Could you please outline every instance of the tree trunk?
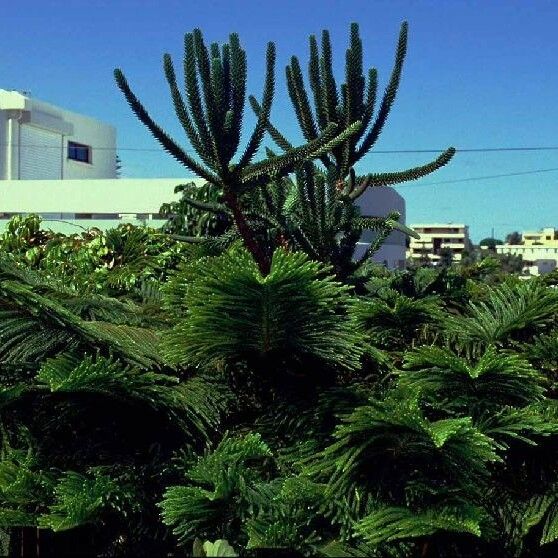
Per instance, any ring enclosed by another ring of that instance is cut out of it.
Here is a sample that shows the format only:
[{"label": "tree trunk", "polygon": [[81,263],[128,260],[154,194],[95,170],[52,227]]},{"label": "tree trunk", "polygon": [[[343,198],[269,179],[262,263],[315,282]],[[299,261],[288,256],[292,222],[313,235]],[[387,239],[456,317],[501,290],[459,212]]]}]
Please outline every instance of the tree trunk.
[{"label": "tree trunk", "polygon": [[262,275],[267,276],[270,271],[271,264],[270,260],[256,240],[253,232],[249,225],[241,208],[236,193],[227,188],[224,194],[224,200],[227,205],[232,211],[235,223],[246,247],[254,258]]}]

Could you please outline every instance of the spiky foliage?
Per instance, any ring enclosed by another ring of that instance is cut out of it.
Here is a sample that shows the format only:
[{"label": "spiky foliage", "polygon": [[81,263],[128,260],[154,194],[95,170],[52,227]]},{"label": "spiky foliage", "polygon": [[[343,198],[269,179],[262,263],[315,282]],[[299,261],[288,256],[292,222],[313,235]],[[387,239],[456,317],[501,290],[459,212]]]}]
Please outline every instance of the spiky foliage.
[{"label": "spiky foliage", "polygon": [[441,301],[438,297],[432,296],[416,299],[403,295],[388,287],[377,291],[373,299],[366,299],[358,306],[357,315],[357,320],[365,331],[370,335],[374,344],[380,347],[398,350],[404,349],[417,340],[426,332],[428,327],[439,325],[443,318]]},{"label": "spiky foliage", "polygon": [[233,361],[246,357],[266,358],[269,365],[274,360],[293,363],[309,357],[320,359],[323,363],[355,368],[363,351],[363,338],[349,316],[351,307],[347,288],[332,279],[329,268],[310,260],[302,253],[290,253],[280,248],[274,253],[269,273],[263,276],[249,253],[241,248],[236,248],[220,257],[204,259],[197,262],[188,271],[189,285],[185,287],[183,304],[187,312],[177,325],[165,335],[166,354],[173,362],[211,367],[224,360]]},{"label": "spiky foliage", "polygon": [[[350,45],[346,54],[345,81],[338,90],[334,76],[332,51],[328,31],[322,32],[321,53],[314,35],[310,39],[309,83],[313,94],[313,109],[306,89],[299,61],[294,55],[286,69],[287,86],[299,125],[306,140],[313,141],[333,123],[345,128],[358,122],[362,124],[358,132],[347,137],[319,158],[327,172],[323,172],[313,163],[308,163],[299,169],[294,180],[284,180],[282,184],[268,184],[263,190],[264,210],[285,239],[314,258],[333,264],[338,275],[344,279],[373,255],[393,230],[401,230],[406,234],[419,236],[397,222],[400,215],[394,214],[361,217],[354,201],[370,187],[387,186],[418,179],[446,165],[454,155],[456,149],[450,148],[429,164],[403,171],[382,173],[372,173],[357,177],[352,168],[375,144],[387,119],[398,89],[406,51],[407,27],[405,22],[401,29],[393,72],[376,115],[374,118],[378,83],[375,69],[369,70],[367,84],[363,72],[363,52],[358,25],[351,24]],[[376,231],[376,238],[356,262],[352,261],[356,245],[364,230]],[[268,121],[267,130],[280,149],[287,152],[292,148],[291,143]],[[292,191],[288,205],[284,204],[285,197],[274,195],[278,189]],[[263,114],[263,107],[251,96],[251,106],[259,117]]]},{"label": "spiky foliage", "polygon": [[89,476],[82,475],[74,472],[68,472],[59,480],[53,489],[54,501],[49,507],[48,512],[40,517],[38,522],[40,527],[47,528],[57,531],[72,529],[89,523],[98,521],[100,514],[106,513],[107,509],[125,511],[126,501],[132,500],[131,487],[122,486],[109,476],[105,474],[100,470],[92,470]]},{"label": "spiky foliage", "polygon": [[558,330],[554,330],[546,334],[536,336],[535,338],[524,346],[527,358],[533,363],[551,374],[554,381],[557,379],[558,365]]},{"label": "spiky foliage", "polygon": [[470,505],[465,505],[458,507],[448,507],[440,509],[430,509],[424,512],[412,511],[407,508],[393,507],[383,507],[375,511],[358,522],[355,527],[356,533],[362,537],[367,543],[375,546],[396,541],[431,536],[439,532],[444,532],[464,534],[465,533],[477,536],[481,536],[481,524],[483,517],[482,510]]},{"label": "spiky foliage", "polygon": [[197,462],[185,472],[185,480],[190,484],[168,487],[161,503],[162,515],[164,523],[173,527],[173,532],[184,542],[192,540],[195,535],[208,536],[217,532],[230,539],[237,534],[232,531],[235,521],[249,515],[253,506],[258,506],[258,501],[265,501],[265,494],[260,493],[259,486],[265,479],[265,460],[271,457],[270,450],[257,434],[249,434],[240,439],[226,438],[211,452],[199,458]]},{"label": "spiky foliage", "polygon": [[157,345],[157,335],[148,329],[99,321],[85,321],[58,302],[35,292],[28,286],[12,280],[0,281],[0,316],[2,320],[0,328],[0,357],[5,363],[22,364],[38,361],[61,352],[87,350],[94,352],[100,349],[107,353],[114,352],[126,360],[148,366],[160,362]]},{"label": "spiky foliage", "polygon": [[[184,73],[186,97],[180,92],[172,59],[167,53],[162,63],[176,114],[198,159],[192,157],[154,121],[130,88],[122,70],[115,69],[115,79],[134,113],[160,143],[175,159],[200,177],[223,190],[223,202],[231,212],[238,231],[264,274],[269,270],[269,255],[257,240],[241,206],[240,195],[270,179],[291,173],[300,162],[323,154],[355,132],[361,124],[357,122],[346,130],[331,123],[318,137],[304,145],[291,149],[282,156],[269,158],[258,163],[251,163],[260,148],[270,114],[274,95],[275,45],[270,42],[267,47],[265,81],[260,113],[257,122],[243,151],[239,151],[246,96],[247,66],[246,53],[242,48],[237,34],[231,34],[228,42],[221,47],[216,43],[207,48],[200,30],[196,29],[191,33],[186,33],[184,41]],[[233,159],[238,153],[238,160],[233,163]]]},{"label": "spiky foliage", "polygon": [[[0,396],[2,451],[0,457],[0,525],[9,528],[16,553],[37,542],[25,540],[40,526],[39,545],[61,556],[68,548],[91,549],[109,556],[171,554],[179,538],[189,550],[195,540],[227,539],[240,556],[266,547],[287,553],[389,557],[494,555],[539,556],[555,551],[555,487],[558,482],[558,407],[554,398],[552,344],[555,327],[554,314],[544,314],[521,331],[507,325],[506,312],[493,311],[493,291],[525,288],[509,283],[488,291],[484,311],[502,326],[497,343],[479,343],[474,350],[462,351],[453,334],[445,335],[445,320],[470,320],[470,310],[456,303],[463,284],[452,281],[454,270],[401,273],[373,270],[361,279],[358,298],[330,276],[332,270],[300,253],[277,250],[270,274],[264,277],[247,251],[237,245],[222,255],[210,255],[206,245],[191,246],[185,263],[159,291],[166,318],[150,322],[140,303],[122,299],[111,308],[111,297],[86,295],[15,263],[0,266],[2,304],[46,331],[75,336],[75,342],[40,348],[32,361],[14,357],[32,330],[13,340],[14,355],[2,357]],[[150,345],[138,338],[133,352],[114,331],[139,329],[151,337]],[[535,280],[531,286],[551,305],[554,290]],[[369,330],[365,344],[355,314]],[[159,354],[168,352],[176,362],[172,369]],[[537,307],[533,294],[528,305],[521,301],[520,308]],[[196,335],[190,334],[185,324],[196,325]],[[161,352],[160,337],[168,338]],[[204,352],[192,359],[199,345]],[[379,304],[384,310],[370,314]]]},{"label": "spiky foliage", "polygon": [[537,281],[521,282],[502,283],[489,291],[486,301],[469,303],[466,313],[462,316],[449,317],[446,324],[447,334],[460,346],[470,351],[477,351],[490,344],[504,345],[513,340],[525,340],[552,324],[558,311],[558,293]]},{"label": "spiky foliage", "polygon": [[156,411],[163,411],[174,421],[188,431],[195,429],[194,435],[204,435],[210,427],[217,425],[218,411],[211,406],[216,402],[202,392],[196,395],[197,379],[180,385],[178,377],[144,371],[127,366],[113,360],[100,357],[94,359],[87,357],[80,361],[75,357],[63,355],[44,363],[36,377],[38,388],[47,387],[51,393],[64,394],[77,394],[81,393],[94,394],[118,401],[128,402],[133,401],[141,402]]},{"label": "spiky foliage", "polygon": [[539,401],[544,397],[546,378],[536,370],[520,355],[506,353],[489,346],[481,356],[471,362],[463,356],[456,355],[450,348],[430,346],[422,346],[406,354],[404,360],[405,371],[399,374],[401,384],[416,389],[420,389],[426,398],[446,413],[458,412],[477,417],[490,410],[496,410],[505,406],[522,406]]},{"label": "spiky foliage", "polygon": [[[385,216],[361,216],[358,206],[344,194],[347,187],[335,167],[330,167],[326,173],[310,162],[298,168],[293,179],[289,177],[271,182],[259,190],[259,195],[255,202],[257,215],[282,243],[305,252],[312,258],[332,265],[338,277],[345,279],[373,256],[393,230],[397,230],[409,235],[419,236],[399,221],[400,214],[394,211]],[[372,231],[376,233],[375,239],[355,261],[355,248],[364,231]],[[346,184],[354,184],[355,176],[352,171]]]},{"label": "spiky foliage", "polygon": [[316,476],[330,475],[330,486],[332,490],[351,498],[358,497],[354,491],[367,485],[371,480],[362,475],[368,467],[374,467],[380,477],[398,477],[395,484],[373,487],[379,491],[385,490],[394,495],[405,487],[406,482],[411,480],[416,463],[432,452],[437,454],[435,469],[422,471],[424,478],[434,477],[442,471],[452,480],[463,479],[463,470],[467,470],[468,475],[485,475],[486,463],[498,461],[493,443],[490,439],[473,427],[469,418],[431,421],[424,417],[419,405],[419,395],[410,391],[396,392],[385,401],[371,401],[369,405],[357,408],[351,415],[345,417],[335,433],[336,442],[324,450],[311,466],[309,471]]},{"label": "spiky foliage", "polygon": [[[359,131],[347,138],[320,158],[326,168],[335,167],[341,180],[348,176],[351,168],[374,147],[387,120],[398,91],[407,48],[408,25],[405,21],[401,27],[393,71],[375,115],[378,85],[376,68],[369,69],[365,78],[363,67],[363,52],[358,23],[351,23],[349,44],[345,59],[345,80],[338,88],[333,69],[333,59],[329,31],[323,30],[321,38],[321,50],[315,35],[310,36],[310,53],[308,67],[308,80],[312,94],[313,106],[305,86],[300,62],[294,55],[286,69],[286,78],[289,93],[301,131],[307,141],[315,141],[333,122],[344,129],[357,122],[362,123]],[[344,195],[356,200],[369,187],[393,185],[410,180],[415,180],[433,172],[447,164],[455,153],[455,149],[449,148],[431,163],[403,171],[367,174],[344,186]],[[281,149],[288,150],[291,146],[284,136],[272,125],[267,125],[270,135]],[[257,114],[262,114],[263,109],[252,96],[250,101]]]},{"label": "spiky foliage", "polygon": [[345,537],[368,543],[375,549],[388,551],[390,542],[410,540],[437,533],[455,531],[480,535],[480,521],[484,514],[478,503],[481,494],[478,489],[488,477],[491,465],[500,461],[494,441],[475,427],[470,417],[429,420],[420,406],[420,396],[415,391],[397,390],[383,400],[372,399],[367,405],[356,408],[352,413],[344,417],[334,433],[334,442],[319,453],[306,461],[306,473],[327,483],[328,504],[324,508],[333,520],[340,523]]}]

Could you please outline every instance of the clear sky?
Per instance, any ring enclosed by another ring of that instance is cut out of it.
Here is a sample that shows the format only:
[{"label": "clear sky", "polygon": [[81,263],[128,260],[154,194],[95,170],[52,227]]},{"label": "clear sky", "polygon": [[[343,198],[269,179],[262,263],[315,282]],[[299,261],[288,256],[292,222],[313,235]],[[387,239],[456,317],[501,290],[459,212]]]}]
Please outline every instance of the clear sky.
[{"label": "clear sky", "polygon": [[[330,29],[338,75],[341,79],[349,25],[353,20],[361,23],[366,67],[377,66],[382,90],[391,70],[399,27],[403,19],[409,22],[409,49],[398,98],[376,149],[381,150],[506,147],[558,146],[558,32],[558,2],[554,0],[372,0],[283,0],[272,2],[249,0],[134,0],[32,0],[3,3],[0,18],[0,88],[27,90],[36,98],[109,122],[117,127],[119,151],[125,177],[183,177],[189,174],[164,153],[130,111],[114,83],[112,73],[115,67],[122,68],[136,93],[165,129],[182,139],[170,102],[161,64],[163,52],[170,52],[180,68],[183,33],[200,26],[208,41],[222,41],[235,30],[248,53],[249,91],[260,97],[266,42],[273,39],[278,49],[277,92],[273,118],[292,139],[300,138],[284,85],[284,66],[292,54],[297,54],[306,67],[309,34]],[[558,225],[558,171],[493,179],[433,185],[438,182],[558,167],[558,150],[541,152],[459,153],[449,166],[417,182],[398,187],[407,200],[407,222],[443,221],[466,222],[475,241],[490,235],[493,226],[497,237],[511,231]],[[395,170],[428,161],[432,154],[373,154],[364,159],[361,171]]]}]

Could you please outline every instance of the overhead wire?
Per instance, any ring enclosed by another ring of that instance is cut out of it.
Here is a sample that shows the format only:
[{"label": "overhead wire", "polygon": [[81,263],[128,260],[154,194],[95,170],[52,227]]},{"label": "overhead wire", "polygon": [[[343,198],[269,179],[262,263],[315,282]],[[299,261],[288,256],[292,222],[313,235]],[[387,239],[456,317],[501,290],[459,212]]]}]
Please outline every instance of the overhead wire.
[{"label": "overhead wire", "polygon": [[[409,182],[395,185],[395,187],[415,188],[418,187],[460,183],[528,175],[558,171],[558,168],[547,168],[545,169],[534,169],[526,171],[522,171],[455,179],[451,179],[433,182],[423,183]],[[525,146],[507,147],[502,146],[498,147],[472,148],[461,148],[456,150],[456,153],[482,153],[505,152],[539,152],[558,151],[558,146]],[[374,150],[366,154],[365,158],[379,154],[433,154],[443,152],[445,149],[393,149],[391,150]],[[139,152],[151,152],[164,153],[165,151],[161,148],[116,147],[92,146],[87,146],[94,150],[108,150],[118,152],[124,151]],[[61,149],[60,145],[54,146],[50,145],[28,144],[22,144],[18,147],[30,148],[49,149]],[[184,150],[188,153],[196,153],[192,150]],[[0,146],[7,146],[7,143],[0,143]]]}]

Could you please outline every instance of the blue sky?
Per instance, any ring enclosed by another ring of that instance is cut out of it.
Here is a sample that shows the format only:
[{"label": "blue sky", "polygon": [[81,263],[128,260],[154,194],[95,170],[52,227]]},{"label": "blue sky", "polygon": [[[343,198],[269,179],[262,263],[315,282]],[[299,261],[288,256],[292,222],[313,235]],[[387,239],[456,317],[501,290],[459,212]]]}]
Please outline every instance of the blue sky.
[{"label": "blue sky", "polygon": [[[32,96],[115,124],[125,177],[183,177],[189,174],[164,153],[130,111],[113,81],[112,72],[116,66],[123,69],[136,93],[162,125],[182,140],[169,98],[161,64],[163,52],[170,52],[180,67],[183,34],[199,26],[209,41],[224,41],[230,32],[237,31],[248,54],[249,91],[260,97],[266,41],[274,40],[278,48],[277,92],[273,118],[293,140],[299,138],[295,119],[284,89],[284,66],[293,53],[306,65],[308,35],[330,29],[338,74],[341,79],[349,23],[359,21],[363,38],[366,67],[377,66],[382,90],[390,73],[399,27],[403,19],[409,22],[409,50],[398,98],[376,149],[383,150],[502,147],[531,146],[558,146],[558,72],[556,67],[558,4],[555,0],[522,1],[512,0],[367,0],[285,0],[274,2],[243,0],[170,1],[94,0],[30,0],[3,4],[0,26],[3,48],[0,64],[0,88],[31,90]],[[407,222],[448,221],[469,223],[474,240],[489,236],[493,226],[498,237],[512,230],[558,225],[558,171],[488,180],[437,185],[433,183],[482,176],[558,167],[558,150],[545,152],[459,153],[448,167],[415,183],[409,183],[398,188],[407,200]],[[428,161],[431,154],[372,154],[365,159],[361,170],[394,170]],[[129,151],[125,148],[146,149],[151,151]]]}]

